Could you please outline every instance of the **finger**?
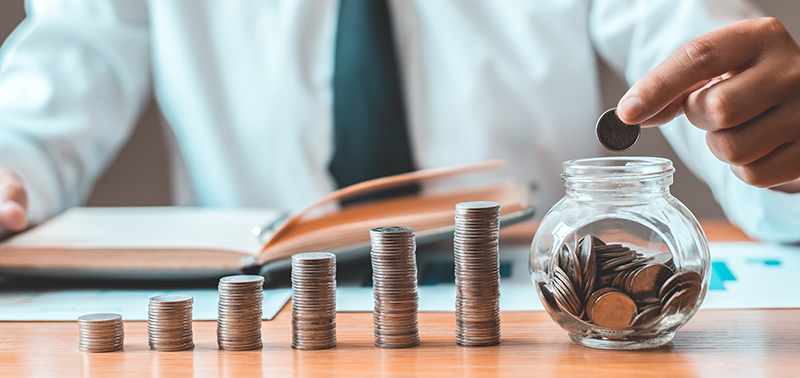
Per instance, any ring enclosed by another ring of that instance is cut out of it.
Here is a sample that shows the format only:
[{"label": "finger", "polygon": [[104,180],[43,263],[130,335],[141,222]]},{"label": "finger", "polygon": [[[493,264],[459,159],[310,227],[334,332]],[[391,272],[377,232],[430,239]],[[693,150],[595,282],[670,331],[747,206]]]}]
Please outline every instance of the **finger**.
[{"label": "finger", "polygon": [[10,171],[4,169],[0,169],[0,226],[1,226],[13,231],[19,231],[27,227],[28,222],[27,211],[28,201],[27,194],[21,179]]},{"label": "finger", "polygon": [[730,164],[743,165],[751,163],[765,156],[786,143],[800,140],[800,99],[790,104],[774,108],[753,119],[733,128],[706,132],[706,141],[711,151],[717,158]]},{"label": "finger", "polygon": [[637,81],[621,99],[618,106],[618,113],[622,121],[629,124],[641,123],[659,112],[698,82],[710,79],[747,64],[758,57],[763,48],[763,29],[771,26],[766,24],[778,22],[774,19],[764,18],[753,20],[744,20],[693,39],[678,49],[654,69]]},{"label": "finger", "polygon": [[709,86],[704,87],[690,94],[685,103],[685,113],[690,122],[698,128],[713,131],[735,127],[757,117],[771,108],[779,104],[790,89],[785,83],[774,79],[776,67],[769,65],[759,65],[743,71]]},{"label": "finger", "polygon": [[722,80],[718,78],[707,81],[700,82],[688,90],[654,116],[641,123],[640,126],[645,127],[651,127],[660,126],[667,123],[677,116],[684,114],[684,108],[686,100],[691,93],[716,80]]},{"label": "finger", "polygon": [[787,183],[800,178],[800,165],[796,164],[786,164],[786,162],[795,162],[800,161],[800,142],[796,141],[779,147],[766,156],[749,164],[743,165],[731,165],[732,172],[743,181],[751,185],[763,188],[767,188],[782,184]]},{"label": "finger", "polygon": [[16,201],[7,201],[0,204],[0,225],[11,231],[23,231],[28,225],[27,213],[24,207]]}]

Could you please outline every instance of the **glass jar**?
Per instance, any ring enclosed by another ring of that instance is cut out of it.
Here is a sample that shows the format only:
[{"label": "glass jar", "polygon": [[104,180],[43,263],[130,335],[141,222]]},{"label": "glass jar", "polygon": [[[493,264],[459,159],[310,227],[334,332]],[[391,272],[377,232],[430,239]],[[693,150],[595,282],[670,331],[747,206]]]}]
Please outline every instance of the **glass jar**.
[{"label": "glass jar", "polygon": [[710,262],[708,247],[704,233],[693,214],[669,192],[674,170],[671,160],[651,157],[609,157],[573,160],[563,163],[566,194],[543,218],[533,240],[529,262],[530,273],[538,294],[551,318],[569,333],[572,340],[581,345],[605,349],[635,349],[657,347],[670,341],[676,331],[692,317],[702,302],[709,284]]}]

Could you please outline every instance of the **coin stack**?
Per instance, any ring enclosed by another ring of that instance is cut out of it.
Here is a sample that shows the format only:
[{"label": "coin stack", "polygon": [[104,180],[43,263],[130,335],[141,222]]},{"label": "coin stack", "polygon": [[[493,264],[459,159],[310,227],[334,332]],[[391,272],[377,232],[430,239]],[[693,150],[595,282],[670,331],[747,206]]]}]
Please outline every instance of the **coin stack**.
[{"label": "coin stack", "polygon": [[110,313],[97,313],[80,316],[78,319],[79,331],[80,338],[79,345],[79,350],[94,353],[115,351],[123,349],[124,333],[123,324],[121,315]]},{"label": "coin stack", "polygon": [[671,252],[663,252],[647,257],[620,244],[607,244],[598,238],[587,234],[579,242],[575,251],[565,244],[555,259],[552,281],[548,284],[538,284],[548,311],[552,313],[563,312],[602,328],[617,330],[636,328],[650,324],[661,318],[683,311],[692,309],[701,293],[702,277],[700,273],[691,270],[677,271]]},{"label": "coin stack", "polygon": [[456,295],[456,340],[459,345],[468,346],[490,346],[500,343],[499,288],[499,260],[498,245],[500,204],[493,202],[467,202],[456,205],[455,218],[454,248]]},{"label": "coin stack", "polygon": [[159,295],[150,298],[148,312],[148,336],[150,348],[157,351],[180,351],[194,348],[192,328],[192,315],[193,297],[186,295]]},{"label": "coin stack", "polygon": [[293,255],[291,264],[292,300],[292,347],[298,349],[325,349],[334,347],[336,343],[336,259],[333,253],[318,253],[302,253]]},{"label": "coin stack", "polygon": [[219,349],[237,351],[258,349],[262,348],[261,329],[264,277],[257,275],[235,275],[221,278],[218,285],[219,297],[217,328],[217,335]]},{"label": "coin stack", "polygon": [[375,345],[384,348],[405,348],[419,345],[418,316],[419,300],[417,286],[416,243],[413,228],[392,226],[370,229],[371,245],[371,260],[373,275],[374,308],[373,313]]}]

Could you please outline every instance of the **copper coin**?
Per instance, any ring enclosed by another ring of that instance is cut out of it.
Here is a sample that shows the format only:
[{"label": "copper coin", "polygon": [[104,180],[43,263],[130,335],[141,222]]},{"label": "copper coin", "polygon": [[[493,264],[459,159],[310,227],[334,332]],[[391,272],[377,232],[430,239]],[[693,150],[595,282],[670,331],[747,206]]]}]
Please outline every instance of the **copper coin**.
[{"label": "copper coin", "polygon": [[591,321],[599,327],[618,330],[625,329],[630,325],[632,320],[637,314],[637,308],[635,302],[628,296],[621,292],[609,292],[600,296],[595,302],[593,306]]},{"label": "copper coin", "polygon": [[635,300],[646,303],[654,303],[660,301],[659,292],[666,280],[672,276],[672,270],[663,265],[657,264],[651,264],[637,270],[631,277],[629,293]]}]

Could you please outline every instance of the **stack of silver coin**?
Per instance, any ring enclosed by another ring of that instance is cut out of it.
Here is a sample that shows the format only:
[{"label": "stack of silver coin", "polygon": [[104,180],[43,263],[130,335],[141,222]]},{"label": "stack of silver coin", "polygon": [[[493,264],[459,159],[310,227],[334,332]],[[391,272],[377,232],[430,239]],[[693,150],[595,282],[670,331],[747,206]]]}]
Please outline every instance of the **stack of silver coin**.
[{"label": "stack of silver coin", "polygon": [[121,315],[110,313],[96,313],[80,316],[78,319],[80,340],[79,343],[79,350],[94,353],[115,351],[123,349],[124,334],[123,323]]},{"label": "stack of silver coin", "polygon": [[292,347],[298,349],[325,349],[334,347],[336,343],[336,279],[336,262],[335,255],[331,253],[318,252],[296,254],[292,256],[291,280],[292,284]]},{"label": "stack of silver coin", "polygon": [[498,245],[500,204],[493,202],[462,202],[456,206],[455,217],[454,248],[456,295],[456,340],[459,345],[468,346],[490,346],[500,343],[499,288],[499,254]]},{"label": "stack of silver coin", "polygon": [[235,275],[221,278],[218,285],[219,297],[217,328],[217,335],[219,349],[237,351],[258,349],[262,348],[261,327],[264,277],[257,275]]},{"label": "stack of silver coin", "polygon": [[150,298],[148,310],[148,336],[150,348],[157,351],[177,351],[193,349],[192,316],[193,297],[186,295],[159,295]]},{"label": "stack of silver coin", "polygon": [[386,348],[405,348],[419,345],[418,318],[418,302],[416,253],[416,244],[413,227],[381,227],[370,230],[371,242],[371,259],[373,274],[374,309],[373,313],[375,345]]}]

